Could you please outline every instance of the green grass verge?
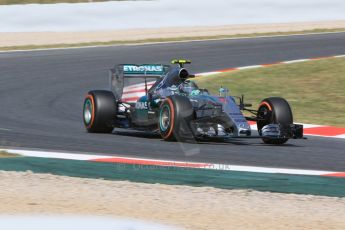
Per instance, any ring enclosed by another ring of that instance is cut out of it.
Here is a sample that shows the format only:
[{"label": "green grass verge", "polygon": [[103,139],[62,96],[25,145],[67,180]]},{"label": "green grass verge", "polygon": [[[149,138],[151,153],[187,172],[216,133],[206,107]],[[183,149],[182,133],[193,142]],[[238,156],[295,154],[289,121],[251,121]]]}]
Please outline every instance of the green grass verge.
[{"label": "green grass verge", "polygon": [[227,87],[231,90],[231,95],[238,95],[245,94],[246,101],[253,104],[253,108],[256,108],[262,99],[272,96],[279,96],[287,99],[292,107],[295,121],[306,123],[340,126],[345,128],[345,58],[332,58],[328,59],[320,60],[284,65],[284,64],[263,68],[251,69],[198,78],[196,81],[200,87],[208,88],[212,93],[217,93],[219,86]]},{"label": "green grass verge", "polygon": [[224,39],[236,38],[249,37],[272,36],[278,36],[298,34],[319,33],[344,32],[345,32],[345,28],[340,28],[338,29],[318,29],[301,31],[285,32],[260,33],[242,34],[230,35],[208,36],[198,36],[186,37],[164,38],[157,38],[138,40],[134,40],[130,41],[126,40],[117,40],[106,42],[91,42],[71,44],[64,44],[42,45],[34,45],[16,46],[0,47],[0,51],[23,50],[39,49],[60,48],[69,48],[78,47],[97,46],[118,45],[135,44],[152,43],[167,42],[188,41],[197,40],[201,40]]},{"label": "green grass verge", "polygon": [[74,3],[91,2],[96,2],[115,1],[126,1],[124,0],[0,0],[0,5],[4,5],[23,4],[43,4],[62,3]]}]

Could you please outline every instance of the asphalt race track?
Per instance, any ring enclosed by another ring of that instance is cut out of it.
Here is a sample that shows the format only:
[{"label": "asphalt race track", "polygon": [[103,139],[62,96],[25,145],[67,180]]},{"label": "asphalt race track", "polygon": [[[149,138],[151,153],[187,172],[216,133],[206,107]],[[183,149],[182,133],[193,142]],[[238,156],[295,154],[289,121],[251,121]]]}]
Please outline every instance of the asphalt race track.
[{"label": "asphalt race track", "polygon": [[108,69],[116,63],[167,63],[174,58],[190,58],[193,62],[191,70],[197,72],[204,72],[233,67],[262,64],[288,60],[345,54],[345,33],[335,33],[333,34],[247,39],[158,44],[150,45],[120,46],[97,48],[71,49],[25,52],[0,53],[0,146],[83,152],[175,160],[220,163],[274,167],[339,171],[345,171],[345,141],[341,139],[311,137],[307,140],[292,140],[285,146],[270,146],[262,144],[261,140],[257,139],[231,141],[230,143],[214,143],[182,144],[162,141],[157,135],[119,130],[115,130],[114,134],[87,134],[83,126],[82,119],[82,100],[89,89],[108,89]]}]

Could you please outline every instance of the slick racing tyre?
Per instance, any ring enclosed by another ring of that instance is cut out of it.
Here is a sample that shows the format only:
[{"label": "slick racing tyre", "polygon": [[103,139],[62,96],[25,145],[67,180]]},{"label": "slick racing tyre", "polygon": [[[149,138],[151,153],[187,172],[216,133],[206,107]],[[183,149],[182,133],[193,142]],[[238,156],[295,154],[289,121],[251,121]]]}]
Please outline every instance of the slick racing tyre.
[{"label": "slick racing tyre", "polygon": [[[293,118],[292,111],[289,104],[285,99],[278,97],[272,97],[263,100],[260,104],[258,110],[258,117],[262,118],[264,119],[257,122],[257,127],[260,134],[263,127],[269,124],[273,124],[288,125],[293,124]],[[278,145],[286,143],[289,139],[285,138],[272,139],[268,138],[262,138],[263,142],[267,144],[276,144]]]},{"label": "slick racing tyre", "polygon": [[113,129],[113,122],[116,116],[116,103],[115,98],[112,92],[103,90],[96,90],[94,91],[90,91],[85,98],[84,102],[83,113],[83,118],[84,124],[88,132],[93,133],[111,133]]},{"label": "slick racing tyre", "polygon": [[163,139],[169,141],[173,141],[173,140],[182,142],[190,140],[194,140],[194,136],[191,127],[191,122],[194,117],[194,112],[193,107],[189,99],[186,97],[178,95],[174,95],[169,97],[162,103],[160,107],[159,114],[158,125],[160,133]]}]

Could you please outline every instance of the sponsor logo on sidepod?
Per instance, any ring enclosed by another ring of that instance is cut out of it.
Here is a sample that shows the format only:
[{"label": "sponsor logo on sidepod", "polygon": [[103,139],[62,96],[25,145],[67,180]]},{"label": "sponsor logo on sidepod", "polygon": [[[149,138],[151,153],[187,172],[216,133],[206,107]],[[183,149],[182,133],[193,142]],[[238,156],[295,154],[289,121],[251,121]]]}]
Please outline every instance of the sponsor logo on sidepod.
[{"label": "sponsor logo on sidepod", "polygon": [[147,102],[136,102],[135,108],[141,110],[149,108],[148,107],[148,106]]}]

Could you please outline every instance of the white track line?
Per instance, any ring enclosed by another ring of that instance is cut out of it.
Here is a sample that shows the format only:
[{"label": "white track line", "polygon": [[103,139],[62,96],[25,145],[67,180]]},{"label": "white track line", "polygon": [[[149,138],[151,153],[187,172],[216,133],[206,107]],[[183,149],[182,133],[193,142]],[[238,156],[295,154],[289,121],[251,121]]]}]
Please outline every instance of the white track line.
[{"label": "white track line", "polygon": [[241,70],[250,69],[257,68],[261,68],[265,66],[259,65],[252,65],[250,66],[245,66],[236,68],[234,69]]},{"label": "white track line", "polygon": [[97,158],[109,158],[109,156],[103,156],[87,154],[70,153],[60,152],[41,151],[35,150],[12,149],[11,149],[0,149],[0,151],[5,151],[12,154],[18,154],[23,156],[32,157],[52,158],[59,159],[79,160],[89,160]]},{"label": "white track line", "polygon": [[345,139],[345,134],[341,134],[343,135],[338,135],[334,137],[336,138],[340,138]]},{"label": "white track line", "polygon": [[310,61],[312,59],[299,59],[297,60],[285,61],[281,63],[285,64],[290,64],[302,62]]},{"label": "white track line", "polygon": [[205,76],[219,74],[222,72],[215,71],[214,72],[210,72],[200,73],[196,74],[196,76]]},{"label": "white track line", "polygon": [[326,171],[314,170],[293,169],[280,168],[260,167],[249,166],[231,165],[214,164],[214,165],[205,168],[223,170],[233,171],[248,172],[262,173],[281,174],[305,175],[319,175],[334,174],[335,172]]}]

